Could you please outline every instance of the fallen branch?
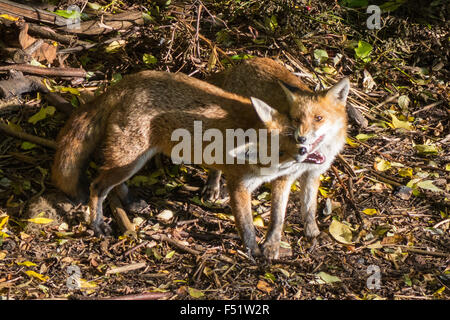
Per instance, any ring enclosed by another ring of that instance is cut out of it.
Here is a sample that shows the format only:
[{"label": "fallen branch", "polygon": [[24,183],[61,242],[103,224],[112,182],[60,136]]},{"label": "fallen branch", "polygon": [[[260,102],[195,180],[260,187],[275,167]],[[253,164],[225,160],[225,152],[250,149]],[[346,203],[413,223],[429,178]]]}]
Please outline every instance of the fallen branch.
[{"label": "fallen branch", "polygon": [[13,96],[19,96],[25,93],[37,91],[42,92],[48,92],[48,89],[41,83],[41,79],[37,77],[30,76],[25,78],[21,72],[14,72],[9,80],[4,80],[0,81],[0,97],[7,99]]},{"label": "fallen branch", "polygon": [[24,18],[28,20],[40,22],[47,23],[59,26],[63,26],[67,25],[67,19],[57,15],[50,12],[35,8],[27,5],[21,4],[6,0],[0,0],[0,13],[5,13],[14,16],[19,16]]},{"label": "fallen branch", "polygon": [[22,140],[26,140],[33,143],[46,147],[53,149],[56,149],[57,145],[55,141],[42,138],[38,137],[19,131],[13,129],[7,125],[3,123],[0,123],[0,130],[9,135],[20,139]]},{"label": "fallen branch", "polygon": [[14,70],[21,71],[25,73],[41,75],[47,76],[68,77],[83,78],[87,75],[86,71],[80,68],[59,68],[55,67],[53,68],[49,68],[34,66],[26,64],[15,64],[17,65],[0,66],[0,71],[5,71]]}]

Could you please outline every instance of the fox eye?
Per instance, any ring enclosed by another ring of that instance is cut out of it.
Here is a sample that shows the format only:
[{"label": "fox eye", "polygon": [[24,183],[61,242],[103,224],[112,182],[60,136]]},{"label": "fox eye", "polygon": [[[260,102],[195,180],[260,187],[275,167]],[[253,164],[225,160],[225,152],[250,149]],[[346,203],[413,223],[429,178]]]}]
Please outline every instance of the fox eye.
[{"label": "fox eye", "polygon": [[315,116],[315,121],[319,122],[324,118],[322,116]]}]

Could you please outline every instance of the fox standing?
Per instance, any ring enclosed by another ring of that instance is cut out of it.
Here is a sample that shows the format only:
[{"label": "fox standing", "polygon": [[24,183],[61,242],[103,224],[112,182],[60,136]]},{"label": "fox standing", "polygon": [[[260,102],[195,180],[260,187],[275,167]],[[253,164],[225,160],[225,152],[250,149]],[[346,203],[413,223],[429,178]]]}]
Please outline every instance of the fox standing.
[{"label": "fox standing", "polygon": [[[58,146],[52,170],[52,178],[56,186],[73,199],[81,200],[87,196],[83,175],[89,158],[96,150],[100,150],[103,160],[98,177],[91,183],[89,193],[89,210],[91,226],[97,234],[106,234],[111,230],[103,221],[102,204],[108,193],[115,187],[124,200],[127,192],[123,183],[136,173],[154,154],[161,153],[171,157],[175,142],[170,139],[175,129],[184,128],[193,134],[194,121],[202,121],[203,130],[216,129],[223,133],[228,129],[265,129],[271,135],[279,135],[279,162],[261,174],[262,164],[211,164],[205,165],[225,174],[230,195],[230,203],[239,233],[244,245],[252,255],[263,255],[270,259],[278,257],[280,238],[291,184],[299,177],[305,187],[302,210],[306,225],[306,233],[311,236],[317,235],[318,229],[315,220],[316,197],[320,174],[327,169],[344,144],[346,127],[345,103],[349,88],[348,80],[341,81],[327,92],[319,94],[306,93],[288,83],[279,85],[285,97],[287,113],[279,112],[264,101],[253,96],[249,99],[223,90],[215,86],[182,74],[173,74],[155,71],[144,71],[127,77],[106,92],[75,112],[58,136]],[[259,246],[256,241],[251,209],[251,193],[264,182],[272,182],[272,203],[270,224],[263,244]]]}]

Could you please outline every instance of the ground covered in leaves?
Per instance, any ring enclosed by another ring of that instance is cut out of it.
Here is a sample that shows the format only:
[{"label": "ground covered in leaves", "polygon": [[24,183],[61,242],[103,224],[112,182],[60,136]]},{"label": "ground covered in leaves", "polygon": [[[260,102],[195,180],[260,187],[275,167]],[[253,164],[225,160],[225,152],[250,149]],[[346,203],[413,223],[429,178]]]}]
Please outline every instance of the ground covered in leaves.
[{"label": "ground covered in leaves", "polygon": [[[95,238],[86,228],[81,210],[57,199],[54,207],[48,197],[59,197],[49,178],[53,149],[0,133],[0,297],[12,299],[103,298],[152,293],[163,299],[445,299],[450,298],[449,171],[449,40],[446,2],[377,1],[386,11],[381,12],[381,30],[368,30],[366,9],[358,6],[361,1],[167,1],[107,1],[88,4],[83,10],[90,18],[100,20],[101,12],[116,13],[135,10],[145,13],[145,24],[107,35],[78,37],[97,45],[87,50],[68,50],[57,53],[52,66],[82,68],[93,74],[87,80],[47,77],[47,85],[78,107],[86,92],[100,92],[126,74],[145,69],[183,72],[202,79],[240,60],[258,56],[277,58],[316,90],[327,87],[343,76],[350,76],[352,86],[348,103],[358,115],[350,115],[349,136],[345,150],[322,180],[319,199],[318,222],[323,234],[313,243],[304,238],[296,192],[302,186],[293,184],[282,247],[292,255],[269,264],[250,261],[242,251],[226,199],[215,204],[201,201],[201,191],[207,172],[200,167],[174,166],[166,157],[153,160],[128,183],[150,206],[130,217],[135,224],[139,239],[122,235],[114,221],[109,217],[115,236],[104,239]],[[1,101],[0,121],[17,130],[54,141],[66,117],[33,92],[11,101]],[[264,236],[270,208],[270,186],[263,186],[254,193],[253,208],[259,238]],[[65,10],[69,4],[85,5],[85,1],[57,1],[51,10]],[[72,45],[57,43],[58,50],[70,49]],[[96,164],[92,163],[90,174],[95,175]],[[105,216],[112,217],[106,203]]]}]

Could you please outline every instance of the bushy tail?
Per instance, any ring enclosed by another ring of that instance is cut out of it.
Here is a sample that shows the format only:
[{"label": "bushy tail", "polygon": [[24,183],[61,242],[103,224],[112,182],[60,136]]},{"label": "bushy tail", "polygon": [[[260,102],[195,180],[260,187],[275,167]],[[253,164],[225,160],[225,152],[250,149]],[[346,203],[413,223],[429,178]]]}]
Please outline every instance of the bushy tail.
[{"label": "bushy tail", "polygon": [[57,139],[57,149],[52,169],[52,180],[55,186],[61,190],[74,201],[80,201],[85,202],[88,197],[88,185],[84,175],[90,157],[101,140],[104,134],[104,124],[107,116],[102,109],[92,103],[83,107],[72,115],[60,132]]}]

